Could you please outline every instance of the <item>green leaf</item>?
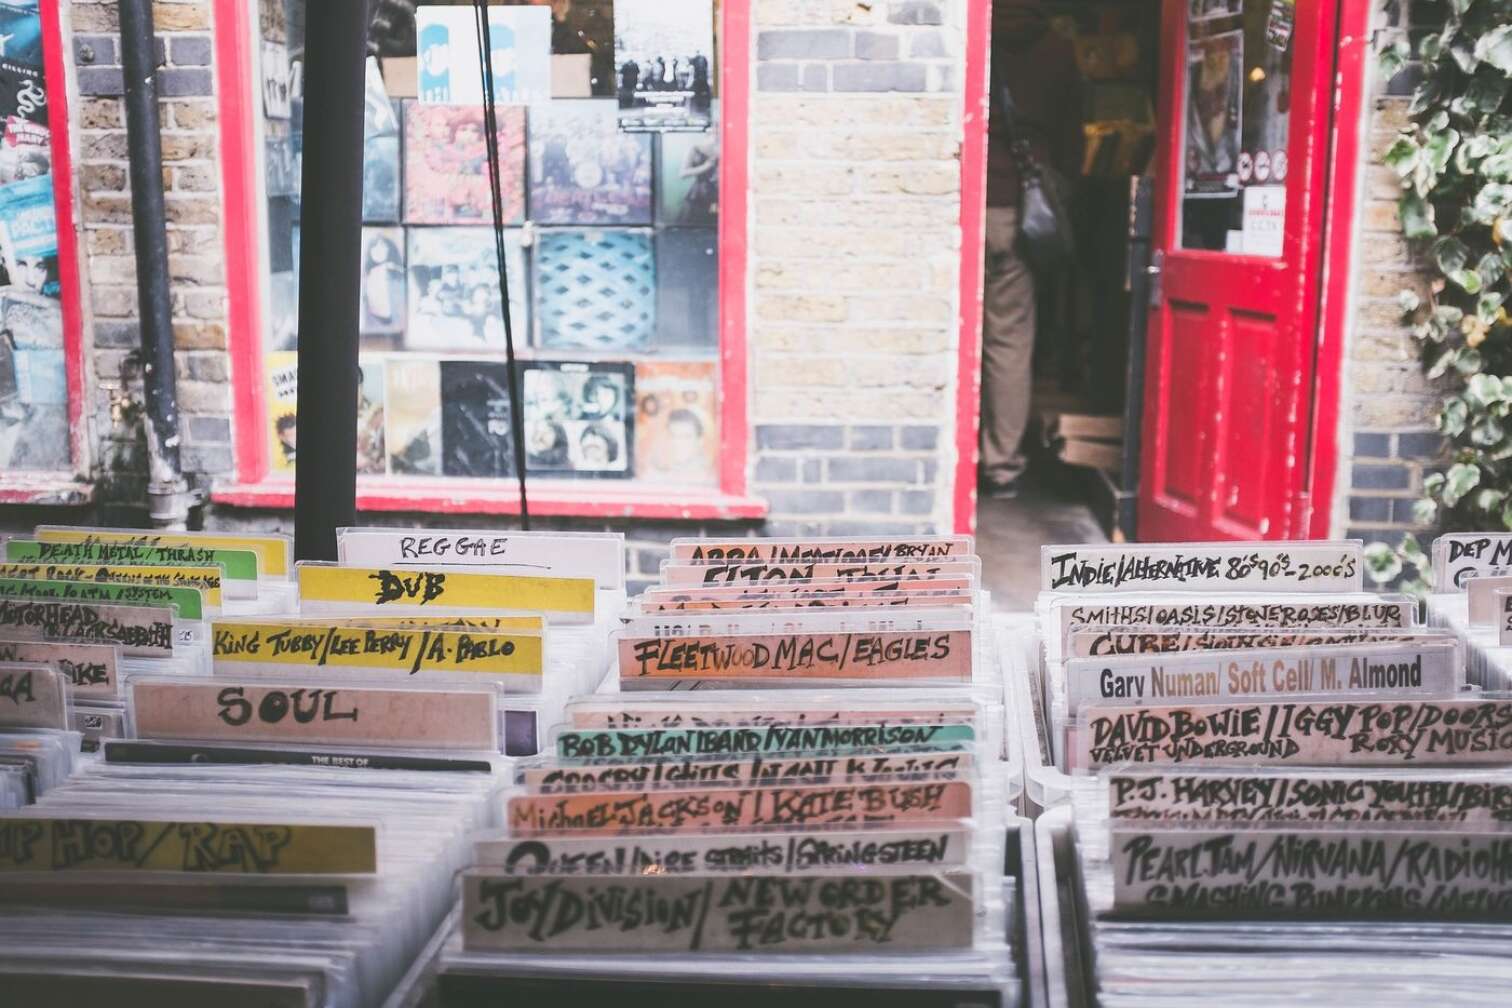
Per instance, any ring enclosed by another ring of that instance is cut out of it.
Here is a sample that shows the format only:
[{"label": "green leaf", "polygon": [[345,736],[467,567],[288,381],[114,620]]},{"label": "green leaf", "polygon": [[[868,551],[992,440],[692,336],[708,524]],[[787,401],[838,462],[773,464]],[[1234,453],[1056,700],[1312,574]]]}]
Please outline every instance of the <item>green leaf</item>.
[{"label": "green leaf", "polygon": [[1429,474],[1424,477],[1424,491],[1426,495],[1432,496],[1441,493],[1445,480],[1444,474],[1435,472]]},{"label": "green leaf", "polygon": [[1414,502],[1412,512],[1414,523],[1421,525],[1432,525],[1436,522],[1438,509],[1437,503],[1430,499],[1424,498]]},{"label": "green leaf", "polygon": [[1479,223],[1489,225],[1498,217],[1505,216],[1512,212],[1512,184],[1491,182],[1482,187],[1476,194],[1470,210],[1472,218]]},{"label": "green leaf", "polygon": [[1367,571],[1375,583],[1388,583],[1402,573],[1402,563],[1395,550],[1387,544],[1380,542],[1372,542],[1364,548],[1364,557]]},{"label": "green leaf", "polygon": [[1399,210],[1404,236],[1410,240],[1425,240],[1436,237],[1435,211],[1433,205],[1414,192],[1408,192],[1399,202]]},{"label": "green leaf", "polygon": [[1482,414],[1471,427],[1470,438],[1472,443],[1484,447],[1493,447],[1500,444],[1505,436],[1505,432],[1501,424],[1492,416],[1488,414]]},{"label": "green leaf", "polygon": [[1481,469],[1473,463],[1454,463],[1447,472],[1442,497],[1445,505],[1452,507],[1479,484],[1481,477]]},{"label": "green leaf", "polygon": [[1505,491],[1487,488],[1476,492],[1474,499],[1474,506],[1478,511],[1494,512],[1503,504],[1507,496]]},{"label": "green leaf", "polygon": [[1406,533],[1397,551],[1404,560],[1420,568],[1426,565],[1427,559],[1416,537],[1410,533]]},{"label": "green leaf", "polygon": [[[1497,291],[1487,291],[1481,294],[1477,302],[1476,315],[1478,319],[1488,325],[1492,324],[1496,319],[1506,296],[1505,292]],[[1487,258],[1496,258],[1496,264],[1500,267],[1500,259],[1488,253]]]},{"label": "green leaf", "polygon": [[1454,367],[1459,374],[1469,376],[1481,370],[1483,366],[1483,359],[1478,349],[1466,347],[1460,349],[1455,355]]},{"label": "green leaf", "polygon": [[1473,74],[1481,59],[1477,54],[1478,46],[1472,46],[1470,40],[1466,39],[1456,38],[1449,45],[1449,51],[1451,56],[1461,72],[1467,75]]},{"label": "green leaf", "polygon": [[1502,509],[1501,519],[1504,527],[1512,531],[1512,502],[1510,502]]},{"label": "green leaf", "polygon": [[1446,349],[1436,357],[1426,371],[1426,377],[1430,380],[1435,380],[1443,376],[1452,366],[1457,368],[1458,360],[1460,353],[1459,349],[1451,347]]},{"label": "green leaf", "polygon": [[1447,273],[1448,278],[1468,293],[1473,295],[1479,292],[1482,286],[1480,275],[1471,270],[1459,269]]},{"label": "green leaf", "polygon": [[1484,158],[1479,164],[1476,170],[1489,181],[1498,182],[1512,181],[1512,153],[1499,153]]},{"label": "green leaf", "polygon": [[1490,64],[1506,74],[1512,74],[1512,24],[1502,24],[1492,29],[1475,41],[1474,54],[1476,60]]},{"label": "green leaf", "polygon": [[1457,238],[1446,236],[1437,240],[1432,247],[1432,254],[1435,262],[1443,273],[1448,274],[1464,269],[1469,258],[1469,251],[1465,244]]},{"label": "green leaf", "polygon": [[1486,404],[1504,399],[1505,389],[1502,379],[1494,375],[1479,373],[1470,377],[1466,385],[1467,394],[1482,403]]},{"label": "green leaf", "polygon": [[1409,288],[1399,291],[1397,298],[1399,306],[1403,314],[1410,314],[1416,311],[1421,305],[1421,298],[1417,291]]},{"label": "green leaf", "polygon": [[1383,155],[1383,163],[1404,179],[1408,177],[1416,166],[1421,153],[1421,149],[1414,138],[1408,135],[1401,135]]},{"label": "green leaf", "polygon": [[1438,424],[1443,433],[1452,438],[1460,436],[1464,431],[1469,417],[1469,405],[1459,397],[1455,396],[1446,400],[1438,417]]},{"label": "green leaf", "polygon": [[1420,59],[1426,63],[1436,62],[1443,51],[1443,36],[1438,33],[1431,33],[1422,37],[1418,51]]},{"label": "green leaf", "polygon": [[1411,55],[1409,45],[1405,39],[1398,39],[1389,46],[1382,49],[1378,58],[1381,75],[1385,78],[1393,77],[1405,66]]},{"label": "green leaf", "polygon": [[[1442,174],[1447,167],[1454,149],[1460,139],[1459,132],[1451,128],[1429,133],[1424,146],[1424,151],[1430,165],[1435,174]],[[1447,120],[1447,114],[1443,115]]]},{"label": "green leaf", "polygon": [[1449,5],[1453,13],[1456,22],[1468,11],[1474,0],[1450,0]]},{"label": "green leaf", "polygon": [[1486,68],[1483,68],[1475,74],[1464,95],[1467,103],[1480,113],[1485,114],[1494,112],[1500,107],[1508,89],[1508,79]]}]

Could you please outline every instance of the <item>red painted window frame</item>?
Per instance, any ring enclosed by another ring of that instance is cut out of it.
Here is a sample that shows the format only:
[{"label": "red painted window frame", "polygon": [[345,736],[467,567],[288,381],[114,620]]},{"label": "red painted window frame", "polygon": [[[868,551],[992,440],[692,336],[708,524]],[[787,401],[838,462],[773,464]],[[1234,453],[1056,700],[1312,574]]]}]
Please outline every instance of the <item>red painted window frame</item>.
[{"label": "red painted window frame", "polygon": [[[533,514],[611,518],[714,520],[763,518],[768,506],[748,492],[749,419],[748,415],[747,298],[751,0],[723,0],[720,43],[721,161],[719,350],[721,447],[718,489],[623,487],[601,482],[532,479],[528,487]],[[265,419],[265,387],[259,221],[261,188],[255,176],[255,119],[260,88],[252,78],[253,0],[215,0],[215,58],[222,146],[229,336],[235,420],[235,483],[216,488],[211,500],[230,506],[291,508],[294,498],[292,480],[270,477]],[[373,476],[358,478],[357,506],[360,511],[411,511],[506,514],[519,513],[514,481]]]},{"label": "red painted window frame", "polygon": [[976,525],[978,438],[981,417],[982,321],[983,317],[990,26],[990,3],[968,3],[963,78],[961,170],[961,251],[959,285],[959,321],[955,415],[956,453],[952,500],[953,529],[956,534],[973,534]]},{"label": "red painted window frame", "polygon": [[40,6],[44,84],[47,94],[58,254],[61,317],[67,397],[71,469],[58,471],[6,471],[0,489],[0,504],[87,504],[93,490],[84,479],[88,463],[87,429],[84,423],[83,276],[80,267],[79,241],[74,214],[74,178],[69,120],[69,95],[65,42],[62,30],[60,4],[43,2]]}]

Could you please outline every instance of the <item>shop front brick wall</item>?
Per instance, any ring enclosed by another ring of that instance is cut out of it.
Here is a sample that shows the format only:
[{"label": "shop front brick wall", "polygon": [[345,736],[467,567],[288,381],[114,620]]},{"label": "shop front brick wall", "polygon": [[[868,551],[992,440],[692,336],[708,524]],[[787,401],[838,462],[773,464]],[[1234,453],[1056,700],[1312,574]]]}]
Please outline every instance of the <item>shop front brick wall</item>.
[{"label": "shop front brick wall", "polygon": [[[199,481],[232,469],[231,401],[227,370],[226,307],[217,121],[212,62],[212,4],[207,0],[157,0],[154,13],[169,266],[184,469]],[[140,343],[130,194],[128,140],[125,126],[117,2],[74,0],[67,5],[68,51],[78,91],[71,124],[77,166],[85,289],[86,339],[94,379],[86,412],[92,415],[95,464],[105,502],[141,502],[146,469],[130,402],[140,403],[140,376],[133,362]]]},{"label": "shop front brick wall", "polygon": [[912,534],[949,529],[958,315],[961,103],[960,82],[964,4],[958,0],[754,0],[755,90],[752,100],[751,408],[754,430],[754,489],[772,505],[766,531],[779,535]]},{"label": "shop front brick wall", "polygon": [[[1353,318],[1347,346],[1339,449],[1341,461],[1333,527],[1351,538],[1396,543],[1410,530],[1422,538],[1429,531],[1412,519],[1412,503],[1421,497],[1424,476],[1443,467],[1444,444],[1431,422],[1441,398],[1433,385],[1423,376],[1416,345],[1396,299],[1403,288],[1426,294],[1426,281],[1415,252],[1402,240],[1396,206],[1402,188],[1396,175],[1382,163],[1382,156],[1406,121],[1410,92],[1418,77],[1414,67],[1387,81],[1375,75],[1365,124],[1368,159],[1363,171],[1356,241]],[[1432,9],[1410,18],[1404,0],[1396,0],[1379,12],[1375,43],[1380,46],[1405,33],[1409,20],[1429,20]]]}]

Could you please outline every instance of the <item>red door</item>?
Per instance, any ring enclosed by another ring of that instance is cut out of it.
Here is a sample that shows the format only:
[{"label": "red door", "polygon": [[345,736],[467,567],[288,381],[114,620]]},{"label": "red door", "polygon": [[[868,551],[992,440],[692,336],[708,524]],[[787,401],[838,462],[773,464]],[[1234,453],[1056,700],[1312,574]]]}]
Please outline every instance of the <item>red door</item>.
[{"label": "red door", "polygon": [[1143,541],[1281,538],[1304,536],[1308,514],[1307,473],[1319,300],[1323,207],[1328,159],[1337,7],[1326,0],[1163,0],[1160,138],[1154,243],[1157,274],[1151,286],[1138,533]]}]

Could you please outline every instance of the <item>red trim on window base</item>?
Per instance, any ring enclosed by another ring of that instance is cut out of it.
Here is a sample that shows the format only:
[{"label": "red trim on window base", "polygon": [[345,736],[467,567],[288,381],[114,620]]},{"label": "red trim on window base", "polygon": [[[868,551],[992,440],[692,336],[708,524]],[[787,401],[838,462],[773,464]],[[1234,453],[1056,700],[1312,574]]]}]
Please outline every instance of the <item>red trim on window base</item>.
[{"label": "red trim on window base", "polygon": [[237,478],[244,483],[255,483],[267,477],[268,468],[264,394],[262,303],[260,291],[259,186],[255,177],[254,118],[260,107],[252,97],[262,93],[255,80],[251,48],[252,24],[248,0],[216,0],[214,10],[214,42],[223,190],[228,335],[233,402]]},{"label": "red trim on window base", "polygon": [[981,331],[983,307],[983,272],[987,154],[988,85],[990,38],[990,3],[968,3],[967,14],[962,118],[963,138],[961,150],[961,248],[959,290],[959,323],[956,408],[956,456],[953,502],[953,528],[957,534],[969,534],[975,529],[978,440],[981,384]]},{"label": "red trim on window base", "polygon": [[[764,518],[768,507],[762,499],[727,494],[710,489],[656,491],[647,489],[587,488],[555,482],[533,482],[529,499],[532,515],[669,520],[747,520]],[[519,514],[517,486],[511,482],[483,485],[460,479],[423,479],[381,477],[358,479],[357,508],[360,512],[430,512],[442,514]],[[211,494],[214,503],[238,507],[286,509],[294,507],[293,485],[285,481],[226,487]]]},{"label": "red trim on window base", "polygon": [[90,504],[94,497],[95,485],[66,475],[48,474],[33,474],[12,472],[6,474],[5,486],[0,486],[0,505],[79,506]]},{"label": "red trim on window base", "polygon": [[1315,381],[1308,478],[1310,512],[1297,518],[1291,533],[1301,538],[1324,539],[1333,537],[1334,496],[1339,460],[1339,431],[1345,339],[1350,316],[1355,224],[1358,205],[1364,126],[1362,122],[1371,46],[1371,0],[1340,0],[1334,81],[1335,92],[1322,269],[1320,321],[1316,350]]}]

